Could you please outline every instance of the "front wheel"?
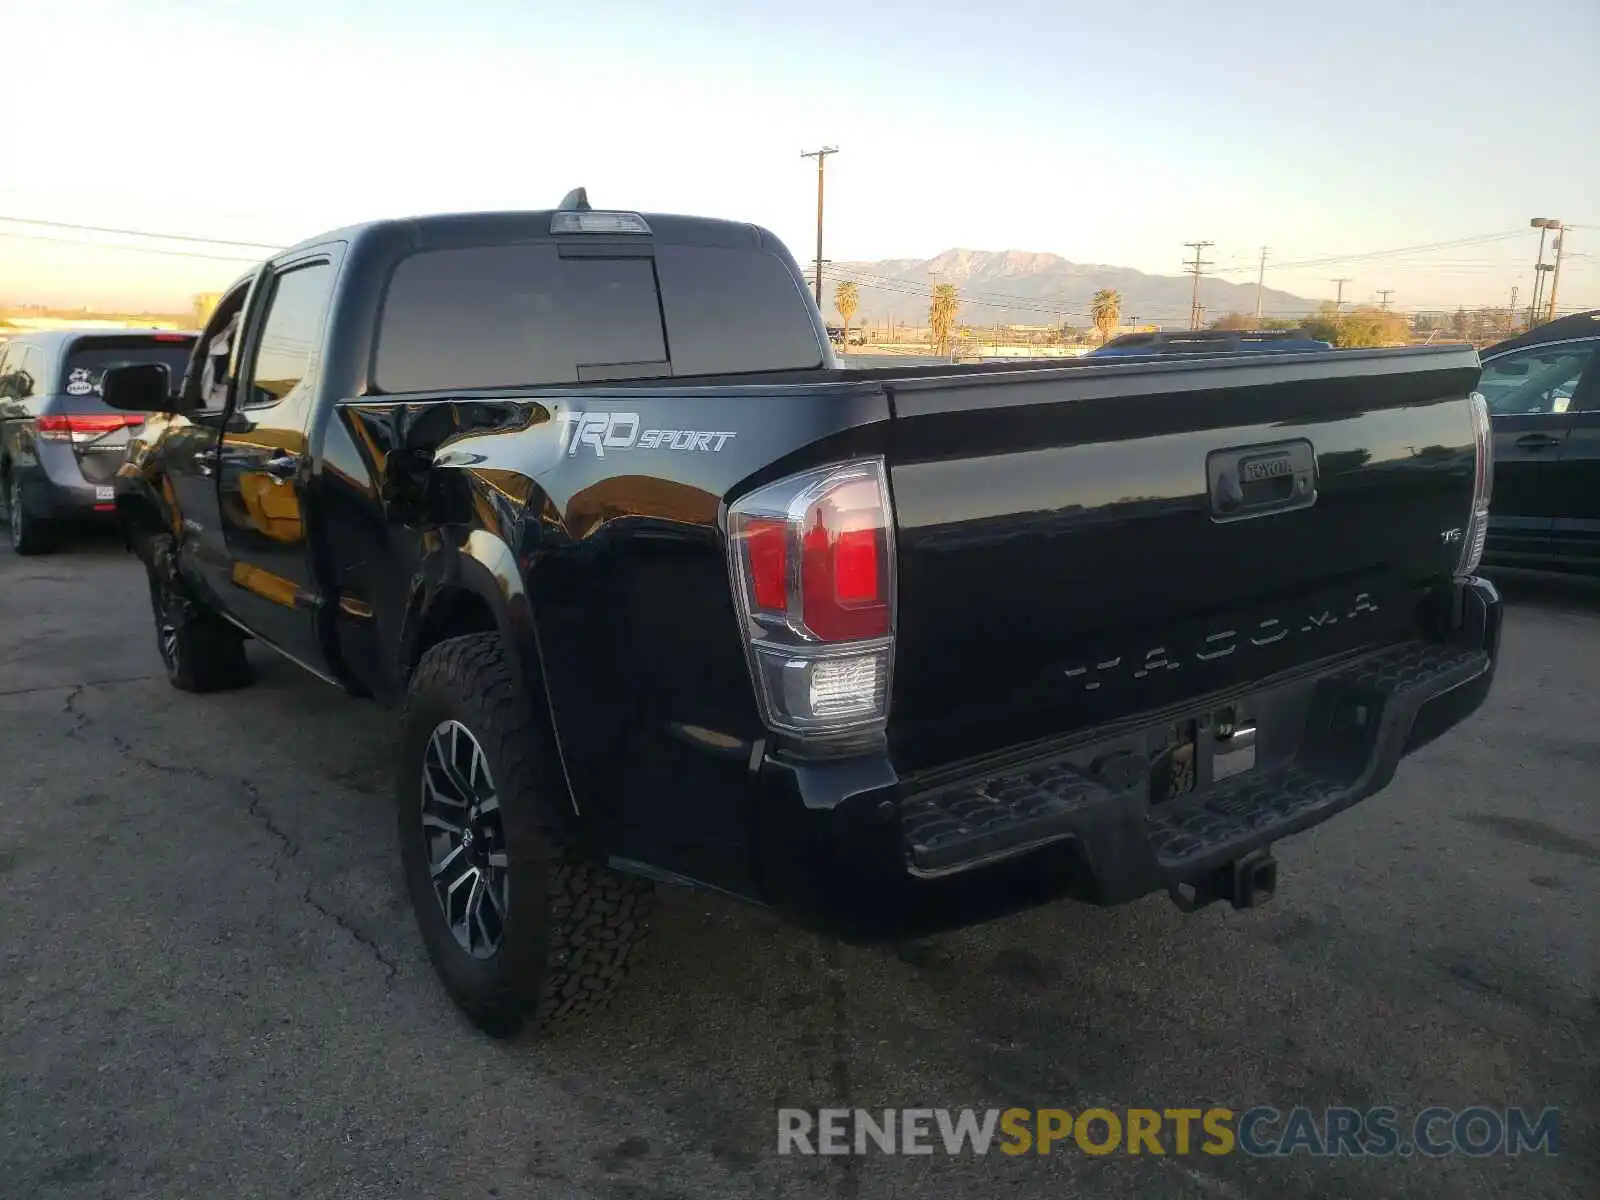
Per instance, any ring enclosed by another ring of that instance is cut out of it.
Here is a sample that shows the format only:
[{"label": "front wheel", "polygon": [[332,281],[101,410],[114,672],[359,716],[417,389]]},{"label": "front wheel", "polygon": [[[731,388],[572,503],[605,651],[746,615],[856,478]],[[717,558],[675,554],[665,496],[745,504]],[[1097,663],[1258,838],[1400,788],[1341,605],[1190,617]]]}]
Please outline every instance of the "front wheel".
[{"label": "front wheel", "polygon": [[408,891],[428,954],[448,994],[475,1025],[493,1037],[511,1037],[525,1030],[542,1033],[563,1021],[602,1008],[619,982],[645,928],[652,892],[650,883],[596,866],[565,846],[551,813],[554,799],[540,794],[534,757],[540,740],[497,635],[478,634],[447,640],[426,652],[412,677],[403,722],[397,794],[400,845]]},{"label": "front wheel", "polygon": [[214,613],[208,611],[191,596],[165,556],[155,558],[147,567],[150,596],[161,657],[171,684],[178,689],[198,693],[226,690],[248,685],[254,677],[244,650],[242,633]]}]

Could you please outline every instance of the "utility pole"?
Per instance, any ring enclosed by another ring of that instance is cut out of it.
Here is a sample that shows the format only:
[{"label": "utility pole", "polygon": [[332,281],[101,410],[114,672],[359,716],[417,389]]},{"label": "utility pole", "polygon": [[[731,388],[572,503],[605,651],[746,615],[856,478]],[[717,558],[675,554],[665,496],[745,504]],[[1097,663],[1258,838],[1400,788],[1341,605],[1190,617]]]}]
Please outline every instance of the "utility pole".
[{"label": "utility pole", "polygon": [[1382,298],[1380,304],[1381,309],[1387,311],[1390,307],[1389,297],[1393,294],[1394,289],[1377,289],[1377,294]]},{"label": "utility pole", "polygon": [[1264,277],[1264,270],[1268,252],[1268,247],[1262,245],[1261,249],[1256,300],[1255,316],[1258,321],[1262,318],[1262,301]]},{"label": "utility pole", "polygon": [[1564,245],[1570,235],[1570,230],[1564,226],[1559,229],[1558,235],[1553,244],[1555,256],[1548,307],[1548,319],[1552,321],[1556,319],[1556,305],[1560,276],[1561,265],[1564,252]]},{"label": "utility pole", "polygon": [[1559,230],[1563,227],[1559,220],[1547,218],[1532,218],[1529,225],[1540,230],[1539,250],[1535,268],[1535,281],[1533,287],[1533,296],[1529,311],[1529,330],[1533,328],[1539,323],[1543,309],[1541,302],[1544,273],[1550,269],[1543,261],[1546,239],[1550,229]]},{"label": "utility pole", "polygon": [[1187,269],[1194,277],[1191,310],[1190,330],[1199,329],[1201,309],[1198,298],[1198,289],[1204,266],[1213,265],[1201,259],[1202,250],[1215,244],[1209,241],[1184,242],[1186,247],[1194,250],[1194,261],[1184,263]]},{"label": "utility pole", "polygon": [[802,158],[815,158],[817,162],[817,231],[815,273],[815,300],[820,310],[822,302],[823,230],[824,195],[824,167],[826,157],[838,152],[836,147],[825,146],[817,151],[811,152],[802,152]]},{"label": "utility pole", "polygon": [[1519,292],[1519,287],[1513,284],[1510,294],[1510,301],[1508,311],[1508,317],[1510,324],[1510,328],[1508,332],[1514,333],[1516,329],[1517,315],[1517,304]]},{"label": "utility pole", "polygon": [[1338,319],[1342,311],[1342,296],[1344,285],[1352,280],[1347,277],[1328,280],[1337,284],[1337,292],[1335,312],[1335,318]]}]

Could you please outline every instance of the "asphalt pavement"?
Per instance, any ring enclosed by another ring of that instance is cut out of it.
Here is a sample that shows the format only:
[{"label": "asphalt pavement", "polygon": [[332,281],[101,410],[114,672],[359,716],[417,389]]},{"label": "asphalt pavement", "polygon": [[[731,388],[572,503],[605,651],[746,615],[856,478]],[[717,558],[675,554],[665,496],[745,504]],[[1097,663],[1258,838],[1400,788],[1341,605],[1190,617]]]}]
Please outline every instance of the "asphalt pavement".
[{"label": "asphalt pavement", "polygon": [[[0,554],[0,1189],[4,1197],[580,1197],[610,1200],[734,1197],[1512,1197],[1600,1196],[1600,596],[1590,589],[1514,588],[1496,691],[1480,714],[1407,762],[1387,792],[1278,848],[1281,891],[1265,909],[1182,914],[1161,897],[1107,912],[1065,903],[977,929],[886,950],[841,947],[724,899],[665,893],[648,953],[607,1016],[547,1042],[493,1043],[465,1025],[433,980],[402,891],[389,793],[391,712],[349,698],[252,646],[261,678],[247,691],[200,698],[171,690],[161,672],[141,569],[110,537],[83,536],[46,559]],[[1392,1107],[1407,1115],[1431,1106],[1561,1109],[1559,1154],[1340,1159],[1162,1154],[787,1157],[776,1154],[778,1107],[1089,1107]]]}]

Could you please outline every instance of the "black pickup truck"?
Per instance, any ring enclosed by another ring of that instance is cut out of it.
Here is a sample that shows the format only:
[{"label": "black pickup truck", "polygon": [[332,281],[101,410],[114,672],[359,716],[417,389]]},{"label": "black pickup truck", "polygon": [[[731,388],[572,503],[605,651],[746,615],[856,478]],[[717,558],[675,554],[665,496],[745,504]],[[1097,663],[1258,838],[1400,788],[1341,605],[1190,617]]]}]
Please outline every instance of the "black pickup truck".
[{"label": "black pickup truck", "polygon": [[1259,904],[1276,886],[1270,845],[1379,791],[1404,755],[1472,713],[1491,687],[1501,629],[1498,593],[1476,575],[1492,480],[1487,418],[1471,348],[1222,356],[1205,360],[840,369],[793,257],[767,232],[743,223],[596,210],[577,194],[555,211],[388,220],[332,232],[277,255],[227,292],[180,382],[158,365],[118,369],[101,386],[108,405],[147,413],[117,478],[116,506],[129,544],[146,565],[161,652],[174,685],[199,692],[247,683],[252,638],[348,692],[404,706],[395,761],[403,871],[428,952],[453,999],[486,1031],[501,1036],[595,1006],[622,972],[657,882],[717,889],[855,939],[916,937],[1069,895],[1105,905],[1165,891],[1183,906]]}]

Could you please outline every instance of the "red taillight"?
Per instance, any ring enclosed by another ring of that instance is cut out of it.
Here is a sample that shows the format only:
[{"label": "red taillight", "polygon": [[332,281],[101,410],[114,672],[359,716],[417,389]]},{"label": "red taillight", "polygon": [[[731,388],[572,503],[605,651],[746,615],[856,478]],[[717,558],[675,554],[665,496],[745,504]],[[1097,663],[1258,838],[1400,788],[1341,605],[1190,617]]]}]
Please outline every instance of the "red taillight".
[{"label": "red taillight", "polygon": [[183,334],[154,334],[152,340],[160,342],[186,342],[190,340],[188,336]]},{"label": "red taillight", "polygon": [[881,508],[876,480],[856,480],[839,486],[811,505],[805,518],[801,584],[803,625],[823,641],[839,641],[886,636],[889,631],[889,607],[887,601],[885,516]]},{"label": "red taillight", "polygon": [[787,609],[787,548],[788,526],[786,521],[767,519],[750,519],[744,528],[744,545],[748,558],[750,585],[754,607],[764,611],[781,612]]},{"label": "red taillight", "polygon": [[97,437],[124,428],[133,428],[142,425],[145,419],[141,414],[112,413],[108,414],[74,414],[41,416],[37,422],[38,434],[48,440],[66,440]]},{"label": "red taillight", "polygon": [[775,730],[805,735],[851,735],[881,727],[886,718],[894,631],[894,545],[885,466],[879,458],[819,469],[768,485],[730,505],[728,526],[735,590],[764,720]]}]

